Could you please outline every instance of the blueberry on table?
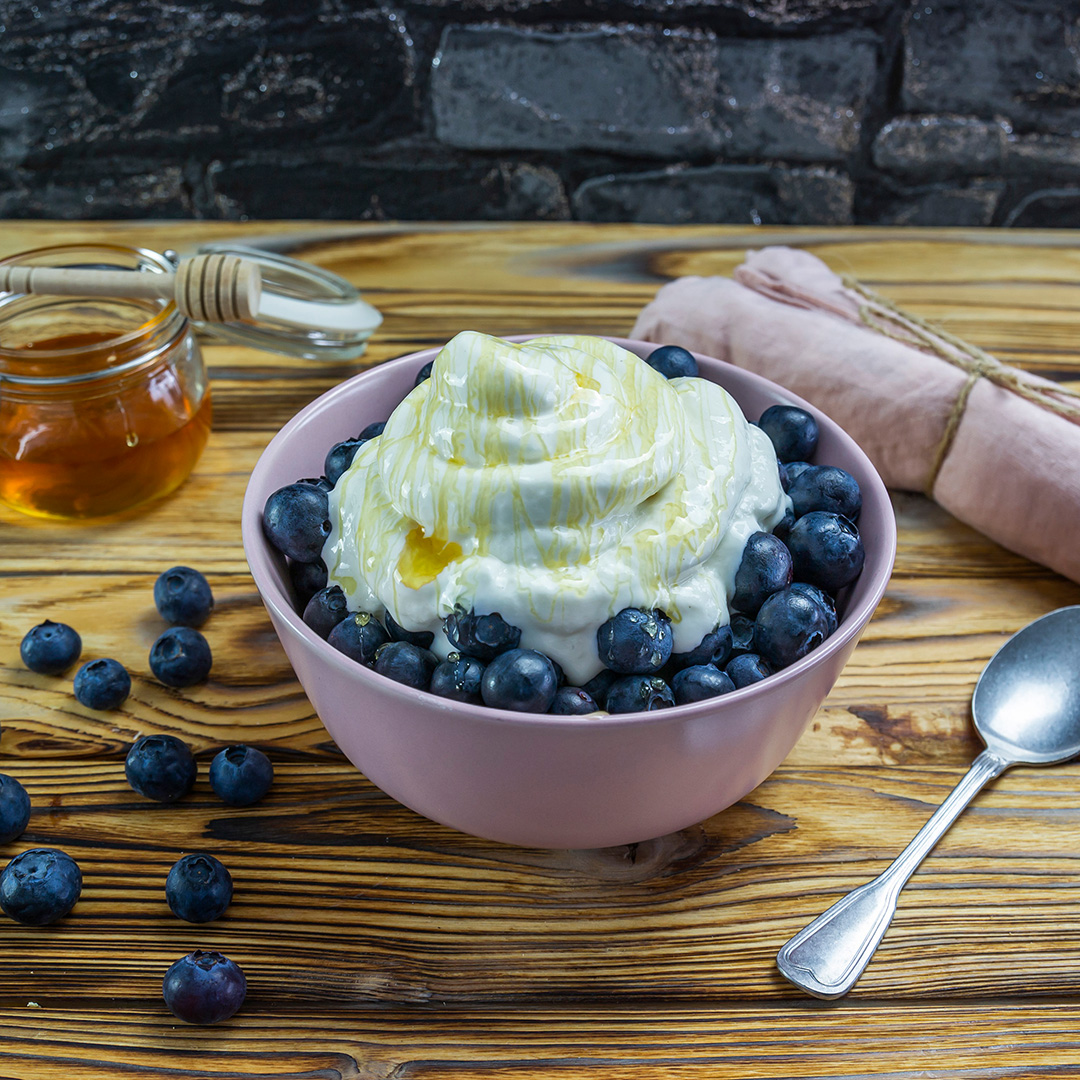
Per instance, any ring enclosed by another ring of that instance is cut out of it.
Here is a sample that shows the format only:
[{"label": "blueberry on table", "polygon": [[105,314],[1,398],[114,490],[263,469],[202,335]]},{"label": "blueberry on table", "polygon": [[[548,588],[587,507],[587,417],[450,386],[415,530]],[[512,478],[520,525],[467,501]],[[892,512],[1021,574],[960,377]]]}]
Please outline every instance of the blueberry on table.
[{"label": "blueberry on table", "polygon": [[430,693],[453,700],[475,704],[482,704],[481,685],[485,665],[474,657],[453,653],[438,665],[432,675],[428,689]]},{"label": "blueberry on table", "polygon": [[584,684],[582,689],[592,697],[600,709],[606,708],[606,697],[611,686],[623,676],[605,667],[599,673]]},{"label": "blueberry on table", "polygon": [[197,630],[184,626],[174,626],[163,632],[154,643],[149,654],[149,665],[156,678],[165,685],[176,688],[190,687],[205,680],[212,668],[212,653],[206,638]]},{"label": "blueberry on table", "polygon": [[82,884],[82,875],[77,863],[63,851],[49,848],[37,848],[28,850],[14,857],[0,874],[0,906],[6,914],[19,923],[36,926],[51,924],[69,913],[80,896]]},{"label": "blueberry on table", "polygon": [[481,693],[484,704],[490,707],[526,712],[543,713],[549,711],[557,691],[557,675],[551,660],[537,651],[516,648],[498,655],[485,669],[481,682]]},{"label": "blueberry on table", "polygon": [[172,866],[166,880],[165,893],[169,908],[179,918],[191,923],[203,923],[217,919],[224,913],[232,899],[233,883],[229,871],[216,857],[203,853],[194,853],[181,858]]},{"label": "blueberry on table", "polygon": [[672,681],[671,687],[676,705],[681,705],[699,701],[729,693],[736,689],[735,684],[729,676],[711,664],[690,666],[676,673]]},{"label": "blueberry on table", "polygon": [[430,631],[412,631],[404,629],[395,620],[387,610],[384,617],[385,627],[392,641],[404,641],[424,649],[430,649],[434,639],[434,634]]},{"label": "blueberry on table", "polygon": [[236,1013],[243,1003],[246,995],[246,979],[240,967],[219,952],[196,950],[170,965],[163,979],[163,997],[168,1008],[179,1019],[190,1024],[209,1025],[224,1021]]},{"label": "blueberry on table", "polygon": [[324,460],[324,472],[328,481],[332,485],[336,485],[341,476],[349,469],[357,453],[367,440],[355,439],[345,439],[333,445]]},{"label": "blueberry on table", "polygon": [[104,658],[87,662],[78,669],[73,681],[73,689],[76,699],[86,707],[98,710],[111,710],[119,707],[128,697],[131,687],[131,679],[125,668],[116,660],[109,658]]},{"label": "blueberry on table", "polygon": [[608,668],[620,674],[650,675],[663,668],[672,654],[673,638],[670,621],[661,611],[625,608],[600,626],[597,633],[599,659]]},{"label": "blueberry on table", "polygon": [[587,691],[580,687],[565,685],[558,688],[551,706],[549,712],[556,715],[584,715],[598,711],[599,706]]},{"label": "blueberry on table", "polygon": [[163,803],[174,802],[193,788],[197,773],[197,766],[192,752],[184,742],[173,736],[160,734],[138,738],[130,749],[125,759],[125,776],[132,789],[147,798]]},{"label": "blueberry on table", "polygon": [[446,617],[444,629],[447,638],[457,652],[474,657],[489,664],[496,656],[518,647],[522,630],[504,621],[499,613],[481,614],[458,607]]},{"label": "blueberry on table", "polygon": [[788,490],[796,519],[812,511],[825,511],[843,515],[855,523],[861,510],[862,500],[858,483],[850,473],[836,466],[811,466],[800,473],[791,483]]},{"label": "blueberry on table", "polygon": [[328,571],[323,561],[320,559],[314,562],[308,563],[290,560],[288,564],[289,574],[297,604],[297,609],[302,612],[307,604],[316,593],[327,587],[328,581]]},{"label": "blueberry on table", "polygon": [[20,656],[25,666],[36,673],[53,675],[63,673],[79,658],[82,646],[80,635],[68,625],[47,620],[29,630],[23,638],[20,647]]},{"label": "blueberry on table", "polygon": [[678,346],[666,345],[653,350],[645,359],[647,364],[669,379],[681,377],[696,377],[699,373],[698,365],[693,355],[687,350]]},{"label": "blueberry on table", "polygon": [[825,511],[812,511],[797,520],[790,531],[787,542],[792,555],[795,579],[816,585],[832,595],[858,577],[864,564],[865,554],[860,535],[854,523],[842,516]]},{"label": "blueberry on table", "polygon": [[334,628],[348,616],[347,600],[340,586],[334,584],[321,589],[313,595],[304,607],[302,617],[304,623],[323,639],[327,639]]},{"label": "blueberry on table", "polygon": [[709,632],[695,648],[685,653],[670,655],[669,664],[672,670],[678,671],[688,667],[705,664],[723,665],[731,653],[733,637],[730,625],[724,624]]},{"label": "blueberry on table", "polygon": [[270,543],[286,556],[301,562],[313,562],[321,558],[325,541],[331,530],[327,491],[318,486],[300,481],[279,489],[269,496],[263,510],[263,530]]},{"label": "blueberry on table", "polygon": [[651,711],[674,706],[675,700],[670,686],[659,676],[639,674],[621,677],[612,684],[606,695],[605,708],[610,713],[617,714],[644,711]]},{"label": "blueberry on table", "polygon": [[377,673],[403,684],[421,690],[427,690],[433,673],[439,662],[437,657],[428,649],[423,649],[408,642],[392,641],[380,646],[377,650],[375,656],[374,668]]},{"label": "blueberry on table", "polygon": [[197,627],[203,624],[209,616],[213,607],[213,595],[207,579],[198,571],[186,566],[175,566],[161,574],[155,582],[153,593],[156,608],[163,619],[171,623],[191,627]]},{"label": "blueberry on table", "polygon": [[744,653],[731,659],[724,668],[724,672],[731,680],[736,688],[739,689],[765,679],[771,672],[768,666],[761,657],[753,653]]},{"label": "blueberry on table", "polygon": [[792,557],[784,542],[772,534],[758,531],[748,536],[734,580],[735,588],[731,603],[736,610],[750,616],[755,615],[767,597],[787,586],[792,581]]},{"label": "blueberry on table", "polygon": [[349,614],[331,630],[327,639],[330,645],[352,659],[367,666],[374,664],[378,649],[389,641],[386,631],[374,616],[366,612],[357,612]]},{"label": "blueberry on table", "polygon": [[838,618],[835,601],[832,597],[817,586],[804,582],[793,582],[790,587],[818,603],[822,608],[826,616],[828,628],[827,634],[831,635],[838,628]]},{"label": "blueberry on table", "polygon": [[774,671],[786,667],[805,656],[824,641],[827,635],[827,621],[824,611],[815,601],[789,587],[773,595],[763,604],[755,622],[754,639],[754,650]]},{"label": "blueberry on table", "polygon": [[810,413],[796,406],[774,405],[765,410],[758,421],[758,425],[769,437],[781,463],[809,461],[816,449],[819,436],[818,424]]},{"label": "blueberry on table", "polygon": [[256,748],[241,743],[221,749],[210,762],[209,781],[213,792],[228,805],[243,806],[254,804],[263,798],[271,786],[274,773],[273,766],[266,754]]},{"label": "blueberry on table", "polygon": [[0,774],[0,844],[7,843],[21,836],[25,830],[29,820],[31,807],[29,796],[22,784],[13,777],[6,774]]}]

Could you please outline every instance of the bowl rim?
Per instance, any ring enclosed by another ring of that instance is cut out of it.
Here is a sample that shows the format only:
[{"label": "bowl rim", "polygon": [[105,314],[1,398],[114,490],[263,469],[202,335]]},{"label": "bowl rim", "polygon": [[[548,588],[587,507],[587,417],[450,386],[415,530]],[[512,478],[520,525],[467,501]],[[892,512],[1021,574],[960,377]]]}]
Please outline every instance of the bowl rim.
[{"label": "bowl rim", "polygon": [[[246,561],[262,601],[304,645],[315,650],[315,655],[348,677],[358,677],[362,682],[377,678],[380,691],[430,709],[497,726],[508,724],[541,728],[566,726],[592,729],[644,724],[677,724],[730,709],[753,698],[765,696],[822,663],[862,633],[884,595],[894,567],[897,542],[896,522],[888,491],[868,456],[846,431],[819,408],[784,387],[756,373],[711,356],[690,350],[697,361],[730,369],[762,391],[804,409],[825,425],[865,470],[876,499],[884,510],[885,536],[879,575],[861,601],[847,611],[836,632],[803,658],[760,681],[713,698],[657,710],[615,714],[566,715],[512,711],[445,698],[391,680],[345,656],[309,628],[266,572],[266,562],[275,555],[262,530],[262,506],[256,495],[257,481],[272,451],[278,451],[313,414],[354,393],[356,387],[374,375],[396,367],[410,368],[435,357],[444,345],[417,350],[364,369],[315,398],[288,420],[264,447],[249,476],[241,510],[241,534]],[[658,348],[657,343],[636,339],[596,334],[635,354]],[[553,333],[501,335],[507,341],[518,343]]]}]

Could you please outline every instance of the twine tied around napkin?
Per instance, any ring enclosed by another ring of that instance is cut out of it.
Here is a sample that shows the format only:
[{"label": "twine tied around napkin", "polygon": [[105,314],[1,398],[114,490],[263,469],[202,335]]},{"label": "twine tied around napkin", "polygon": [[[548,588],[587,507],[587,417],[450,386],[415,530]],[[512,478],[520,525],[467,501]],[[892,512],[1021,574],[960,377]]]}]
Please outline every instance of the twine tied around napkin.
[{"label": "twine tied around napkin", "polygon": [[[906,312],[848,275],[842,275],[844,286],[866,300],[859,307],[859,316],[869,329],[903,343],[915,345],[966,371],[968,376],[956,397],[923,487],[924,493],[931,497],[942,465],[951,447],[970,394],[978,379],[986,378],[998,385],[1064,417],[1080,421],[1080,394],[1065,387],[1040,385],[1025,379],[1017,369],[1007,366],[975,345],[965,341],[913,314]],[[891,327],[898,327],[907,333],[898,333]]]},{"label": "twine tied around napkin", "polygon": [[864,448],[888,487],[924,492],[957,517],[1007,547],[1080,582],[1080,436],[1080,394],[1008,366],[981,349],[903,310],[851,278],[842,278],[809,252],[783,246],[750,251],[731,278],[683,277],[666,284],[639,315],[630,336],[643,340],[680,345],[757,372],[813,403],[837,421]]}]

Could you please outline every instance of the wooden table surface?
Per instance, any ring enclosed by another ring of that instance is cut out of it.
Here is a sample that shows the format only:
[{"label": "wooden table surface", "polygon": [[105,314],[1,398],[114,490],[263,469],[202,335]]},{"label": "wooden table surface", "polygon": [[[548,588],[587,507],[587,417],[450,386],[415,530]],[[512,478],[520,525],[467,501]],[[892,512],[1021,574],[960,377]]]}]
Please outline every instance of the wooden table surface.
[{"label": "wooden table surface", "polygon": [[[900,549],[889,591],[834,690],[783,766],[740,804],[683,833],[630,847],[592,851],[525,850],[478,840],[429,822],[385,797],[338,753],[293,676],[246,570],[238,523],[248,473],[273,432],[302,406],[362,365],[327,367],[206,341],[216,411],[210,444],[187,484],[153,508],[102,524],[48,524],[0,508],[0,769],[21,779],[34,801],[29,829],[2,857],[33,846],[60,846],[82,865],[85,891],[70,917],[41,930],[0,919],[0,1076],[21,1078],[212,1077],[756,1077],[1063,1076],[1080,1072],[1080,766],[1011,770],[981,794],[906,887],[893,926],[854,992],[835,1004],[808,999],[778,976],[773,960],[779,945],[840,895],[884,869],[958,780],[980,747],[970,727],[969,697],[982,666],[1013,630],[1058,606],[1080,602],[1080,588],[995,546],[917,494],[895,494]],[[683,273],[729,274],[747,247],[776,242],[801,244],[895,300],[1011,362],[1061,381],[1080,380],[1080,254],[1072,233],[543,225],[3,223],[0,256],[48,243],[105,240],[186,251],[207,238],[264,239],[350,278],[386,316],[363,365],[443,342],[460,329],[626,334],[661,282]],[[147,649],[163,627],[151,600],[155,576],[179,562],[206,572],[218,603],[205,631],[216,656],[209,682],[182,692],[163,687],[148,674]],[[18,660],[21,635],[48,616],[81,631],[85,657],[115,656],[133,672],[133,694],[119,712],[92,712],[74,701],[69,679],[32,675]],[[241,1013],[217,1028],[178,1023],[161,1002],[161,978],[169,963],[195,947],[220,949],[244,967],[250,990]],[[193,794],[171,807],[148,804],[125,785],[123,755],[138,734],[175,733],[196,750],[202,772]],[[233,872],[236,898],[222,920],[197,927],[172,917],[162,891],[170,864],[192,849],[215,852]],[[269,752],[278,776],[264,804],[230,810],[211,795],[205,769],[217,747],[243,740]]]}]

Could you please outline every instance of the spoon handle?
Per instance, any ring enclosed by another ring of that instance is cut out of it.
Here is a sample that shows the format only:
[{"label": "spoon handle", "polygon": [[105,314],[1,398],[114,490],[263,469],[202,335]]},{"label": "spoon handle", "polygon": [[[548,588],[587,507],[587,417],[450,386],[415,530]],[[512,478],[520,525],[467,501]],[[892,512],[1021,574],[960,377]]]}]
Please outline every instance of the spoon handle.
[{"label": "spoon handle", "polygon": [[900,891],[917,867],[980,789],[1014,763],[985,749],[975,760],[970,769],[894,862],[876,878],[847,894],[787,942],[778,952],[777,965],[785,978],[811,995],[826,999],[841,997],[852,988],[867,965],[891,922]]}]

